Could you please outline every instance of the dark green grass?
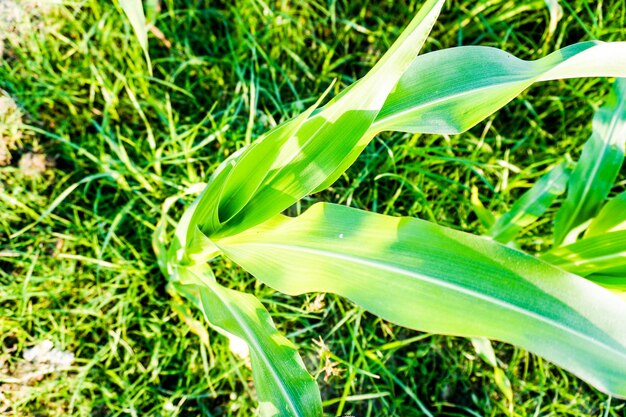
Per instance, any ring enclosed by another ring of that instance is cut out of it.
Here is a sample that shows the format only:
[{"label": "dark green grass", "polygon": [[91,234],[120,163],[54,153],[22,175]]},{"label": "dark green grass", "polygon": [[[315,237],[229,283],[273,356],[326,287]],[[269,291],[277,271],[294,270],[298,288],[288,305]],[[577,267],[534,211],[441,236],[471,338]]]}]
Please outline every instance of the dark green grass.
[{"label": "dark green grass", "polygon": [[[17,416],[250,416],[256,407],[250,369],[230,353],[225,339],[211,331],[206,346],[179,315],[154,260],[150,239],[164,199],[204,180],[224,158],[269,128],[307,107],[337,78],[334,94],[367,72],[415,13],[420,2],[256,2],[163,1],[148,13],[171,46],[150,35],[154,77],[150,79],[140,49],[120,10],[107,1],[88,0],[62,6],[38,21],[46,23],[11,42],[0,64],[0,85],[22,106],[26,124],[20,148],[13,152],[14,165],[0,168],[0,393],[10,400],[5,413]],[[558,368],[519,349],[496,342],[497,356],[515,392],[511,405],[494,383],[493,370],[477,356],[468,340],[409,331],[382,321],[336,296],[326,295],[323,308],[314,308],[315,295],[291,298],[265,287],[227,261],[215,262],[217,279],[231,287],[257,294],[271,312],[278,327],[297,343],[310,372],[318,378],[327,413],[361,416],[419,416],[427,414],[447,416],[624,416],[626,403],[611,399]],[[385,134],[371,144],[356,164],[330,189],[306,199],[290,212],[297,213],[315,201],[336,202],[392,215],[410,215],[471,232],[483,231],[469,201],[473,185],[486,208],[503,213],[539,176],[569,153],[576,157],[589,134],[592,115],[610,86],[608,79],[553,82],[534,87],[469,133],[455,137]],[[490,1],[448,2],[424,50],[474,44],[497,46],[524,58],[538,58],[564,45],[587,39],[626,40],[626,2],[564,2],[565,14],[552,38],[547,38],[548,12],[543,2]],[[72,370],[53,374],[25,385],[6,382],[24,366],[23,350],[47,338],[77,355]],[[17,163],[22,153],[45,152],[56,164],[36,179],[26,176]],[[522,245],[533,252],[550,243],[551,215],[520,235]],[[191,197],[182,199],[170,215],[176,220]],[[623,175],[616,190],[625,188]],[[74,191],[57,200],[71,186]]]}]

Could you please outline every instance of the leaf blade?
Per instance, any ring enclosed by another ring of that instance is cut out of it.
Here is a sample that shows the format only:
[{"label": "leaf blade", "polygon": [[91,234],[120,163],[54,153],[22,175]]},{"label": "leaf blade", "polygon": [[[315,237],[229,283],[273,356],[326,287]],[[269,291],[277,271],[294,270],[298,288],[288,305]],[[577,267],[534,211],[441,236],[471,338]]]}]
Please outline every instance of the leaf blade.
[{"label": "leaf blade", "polygon": [[480,46],[465,46],[436,51],[417,57],[399,81],[396,88],[389,96],[371,128],[375,132],[390,130],[414,133],[457,134],[466,131],[503,106],[535,82],[569,78],[599,76],[626,76],[626,42],[605,43],[592,41],[575,44],[554,52],[546,57],[535,61],[523,61],[499,49]]},{"label": "leaf blade", "polygon": [[626,324],[606,317],[624,317],[626,304],[605,290],[579,277],[569,274],[522,253],[485,239],[458,232],[415,219],[388,217],[333,205],[318,204],[296,219],[279,217],[246,232],[215,242],[225,254],[268,285],[288,294],[297,294],[313,291],[333,292],[346,297],[381,317],[404,326],[425,331],[471,337],[485,337],[516,344],[545,357],[605,391],[621,397],[626,397]]},{"label": "leaf blade", "polygon": [[225,288],[216,282],[207,266],[203,265],[192,269],[179,269],[179,279],[173,283],[177,292],[195,304],[203,313],[213,328],[228,336],[232,335],[244,341],[249,346],[254,381],[260,404],[261,416],[303,416],[320,417],[322,413],[321,397],[316,382],[307,371],[294,345],[276,329],[269,314],[257,298],[252,295]]},{"label": "leaf blade", "polygon": [[[626,75],[626,43],[585,42],[567,47],[537,61],[522,61],[499,49],[483,47],[459,47],[430,53],[409,61],[416,55],[441,7],[441,1],[430,0],[391,49],[373,70],[309,118],[288,141],[282,144],[280,152],[275,156],[264,179],[243,207],[229,211],[229,220],[212,228],[213,222],[197,215],[197,222],[204,233],[216,237],[235,234],[265,220],[285,209],[309,193],[319,191],[331,185],[353,162],[376,134],[384,130],[396,130],[417,133],[460,133],[470,128],[503,106],[534,82],[573,77]],[[233,184],[220,192],[235,195]],[[409,40],[415,41],[418,45],[410,45]],[[236,171],[236,160],[232,160],[233,167]]]},{"label": "leaf blade", "polygon": [[138,41],[144,53],[150,74],[152,74],[152,69],[148,46],[147,28],[145,15],[142,3],[142,0],[118,0],[131,25]]}]

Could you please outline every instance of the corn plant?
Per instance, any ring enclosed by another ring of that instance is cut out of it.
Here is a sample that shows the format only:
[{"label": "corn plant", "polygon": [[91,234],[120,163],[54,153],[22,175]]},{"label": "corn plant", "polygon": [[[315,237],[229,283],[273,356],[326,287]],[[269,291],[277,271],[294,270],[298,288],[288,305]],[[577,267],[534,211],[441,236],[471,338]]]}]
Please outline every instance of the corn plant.
[{"label": "corn plant", "polygon": [[[606,263],[606,268],[581,269],[576,257],[588,259],[598,255],[595,244],[582,244],[601,236],[606,247],[623,244],[624,196],[612,200],[592,222],[578,247],[560,246],[540,259],[504,244],[542,213],[568,181],[572,201],[586,209],[573,208],[568,199],[557,219],[557,245],[566,240],[572,230],[595,216],[608,192],[580,192],[592,161],[584,156],[574,170],[565,162],[540,182],[531,195],[493,225],[488,237],[475,236],[415,218],[392,217],[329,203],[318,203],[296,218],[280,214],[305,196],[328,188],[348,168],[376,135],[384,131],[458,135],[497,111],[533,83],[575,77],[626,77],[626,43],[585,42],[566,47],[536,61],[523,61],[499,49],[476,46],[459,47],[418,55],[445,1],[427,0],[403,33],[369,73],[322,106],[326,94],[302,114],[277,126],[223,162],[177,224],[173,235],[169,238],[167,210],[180,196],[167,199],[153,241],[161,271],[169,279],[172,295],[184,298],[201,310],[209,326],[228,338],[248,345],[261,416],[322,416],[320,392],[292,343],[277,331],[268,312],[255,296],[230,289],[217,282],[208,262],[223,255],[271,287],[291,296],[311,292],[336,293],[394,324],[432,333],[499,340],[520,346],[555,363],[608,394],[626,398],[626,303],[607,288],[615,285],[614,275],[623,285],[623,264]],[[610,147],[619,142],[623,160],[623,136],[616,135]],[[622,111],[616,123],[623,126],[623,104],[611,106]],[[623,219],[616,224],[616,212]]]}]

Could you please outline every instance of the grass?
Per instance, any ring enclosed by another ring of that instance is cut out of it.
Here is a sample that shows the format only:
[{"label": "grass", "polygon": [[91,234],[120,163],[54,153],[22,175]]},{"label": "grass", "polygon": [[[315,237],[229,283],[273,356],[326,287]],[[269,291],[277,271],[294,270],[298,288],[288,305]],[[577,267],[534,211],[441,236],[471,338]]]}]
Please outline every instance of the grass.
[{"label": "grass", "polygon": [[[337,78],[335,93],[367,72],[419,7],[419,2],[266,2],[250,0],[234,2],[146,2],[155,28],[149,37],[154,76],[150,78],[140,49],[120,9],[105,1],[87,0],[33,10],[18,25],[5,23],[4,55],[0,59],[0,87],[18,103],[24,124],[17,136],[12,122],[12,163],[0,168],[0,414],[22,416],[249,416],[255,407],[251,373],[245,362],[232,356],[224,338],[211,331],[205,344],[177,312],[181,308],[168,294],[152,253],[150,237],[164,199],[204,180],[225,157],[272,126],[306,108]],[[511,405],[497,389],[491,367],[479,359],[468,340],[409,331],[388,323],[333,295],[290,297],[274,292],[224,260],[215,267],[218,279],[230,287],[258,294],[281,330],[297,343],[309,370],[318,378],[328,415],[383,416],[624,416],[626,402],[611,399],[556,367],[517,348],[497,343],[497,355],[515,393]],[[385,135],[374,141],[350,171],[328,191],[309,197],[290,210],[295,213],[316,201],[331,201],[388,214],[415,216],[470,232],[484,232],[469,203],[473,186],[486,207],[501,214],[535,180],[568,152],[575,157],[591,131],[590,118],[611,85],[607,80],[589,79],[547,83],[533,87],[498,113],[463,136]],[[497,46],[523,58],[538,58],[566,44],[589,39],[626,40],[626,2],[563,1],[564,15],[552,37],[547,36],[549,13],[543,1],[523,2],[488,0],[476,2],[449,1],[425,48],[429,51],[451,46],[477,44]],[[72,368],[30,378],[24,350],[47,339],[76,356]],[[537,226],[523,232],[523,247],[535,252],[550,243],[551,213]],[[37,170],[19,163],[29,155],[47,155]],[[177,218],[192,197],[181,199],[171,217]],[[623,171],[616,192],[626,188]]]}]

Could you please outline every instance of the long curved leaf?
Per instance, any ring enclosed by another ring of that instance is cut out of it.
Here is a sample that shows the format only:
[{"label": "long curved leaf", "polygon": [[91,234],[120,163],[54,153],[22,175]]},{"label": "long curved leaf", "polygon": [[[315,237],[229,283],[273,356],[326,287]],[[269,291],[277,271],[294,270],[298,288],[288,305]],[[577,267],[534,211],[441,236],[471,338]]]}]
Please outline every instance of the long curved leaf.
[{"label": "long curved leaf", "polygon": [[429,332],[471,337],[486,337],[515,344],[541,355],[605,391],[626,398],[626,308],[626,304],[610,292],[584,279],[561,270],[530,256],[492,241],[412,218],[395,218],[330,204],[317,204],[298,218],[276,217],[265,223],[237,235],[221,239],[215,242],[227,256],[267,284],[290,295],[314,291],[332,292],[344,296],[383,318],[404,326]]},{"label": "long curved leaf", "polygon": [[173,282],[176,291],[191,301],[201,310],[212,327],[228,336],[233,335],[246,343],[249,349],[254,381],[260,405],[260,412],[263,417],[278,416],[309,417],[322,417],[322,409],[320,393],[315,381],[307,371],[295,347],[291,342],[277,331],[269,314],[257,298],[252,295],[225,288],[216,282],[208,266],[204,265],[190,269],[180,268],[177,280]]},{"label": "long curved leaf", "polygon": [[466,46],[447,49],[430,53],[417,57],[403,76],[379,113],[371,129],[376,132],[391,130],[419,133],[455,134],[464,132],[506,104],[535,82],[569,78],[600,76],[626,76],[626,42],[605,43],[596,41],[591,41],[568,46],[536,61],[521,60],[506,52],[495,48],[479,46]]},{"label": "long curved leaf", "polygon": [[[401,131],[413,133],[458,134],[468,130],[505,105],[535,82],[569,78],[601,76],[626,76],[626,42],[605,43],[594,41],[575,44],[554,52],[548,56],[535,61],[523,61],[504,51],[494,48],[478,46],[466,46],[441,50],[418,56],[400,79],[373,123],[366,137],[370,138],[383,131]],[[367,141],[361,141],[328,178],[314,191],[319,191],[329,186],[352,164],[367,145]]]},{"label": "long curved leaf", "polygon": [[593,119],[593,133],[584,146],[579,160],[569,180],[567,196],[555,218],[555,246],[564,243],[571,243],[575,241],[579,233],[579,227],[597,214],[602,204],[609,194],[619,173],[624,160],[626,140],[626,79],[620,78],[615,83],[605,105],[596,112]]}]

